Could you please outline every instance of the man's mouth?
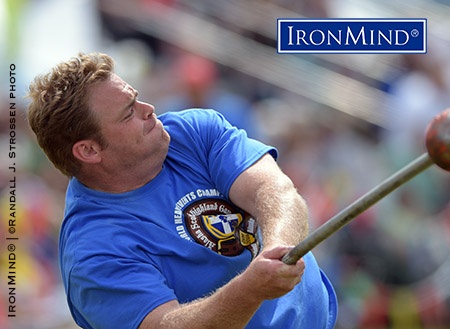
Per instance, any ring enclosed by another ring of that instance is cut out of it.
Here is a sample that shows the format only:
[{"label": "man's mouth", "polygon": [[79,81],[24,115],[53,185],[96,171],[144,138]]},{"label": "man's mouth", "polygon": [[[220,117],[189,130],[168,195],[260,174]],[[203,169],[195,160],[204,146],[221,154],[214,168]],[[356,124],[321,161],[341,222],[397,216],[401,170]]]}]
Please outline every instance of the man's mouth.
[{"label": "man's mouth", "polygon": [[144,135],[146,135],[151,132],[152,129],[156,126],[157,120],[156,114],[153,113],[151,117],[151,119],[147,120],[144,126]]}]

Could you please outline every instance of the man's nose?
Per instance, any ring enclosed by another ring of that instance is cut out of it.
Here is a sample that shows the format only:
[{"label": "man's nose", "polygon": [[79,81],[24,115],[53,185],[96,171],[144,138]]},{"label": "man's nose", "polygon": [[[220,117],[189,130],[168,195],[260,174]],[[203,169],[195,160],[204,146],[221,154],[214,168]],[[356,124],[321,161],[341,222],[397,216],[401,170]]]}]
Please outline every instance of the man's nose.
[{"label": "man's nose", "polygon": [[147,103],[139,102],[142,109],[143,117],[146,120],[150,118],[154,112],[155,109],[153,105]]}]

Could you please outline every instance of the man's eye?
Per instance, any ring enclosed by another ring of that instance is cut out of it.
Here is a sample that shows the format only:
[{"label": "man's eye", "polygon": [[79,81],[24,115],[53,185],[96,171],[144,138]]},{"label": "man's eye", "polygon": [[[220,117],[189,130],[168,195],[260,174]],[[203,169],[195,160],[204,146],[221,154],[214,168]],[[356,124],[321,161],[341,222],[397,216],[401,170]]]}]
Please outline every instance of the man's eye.
[{"label": "man's eye", "polygon": [[128,115],[124,118],[125,120],[129,119],[133,116],[135,111],[134,108],[131,108]]}]

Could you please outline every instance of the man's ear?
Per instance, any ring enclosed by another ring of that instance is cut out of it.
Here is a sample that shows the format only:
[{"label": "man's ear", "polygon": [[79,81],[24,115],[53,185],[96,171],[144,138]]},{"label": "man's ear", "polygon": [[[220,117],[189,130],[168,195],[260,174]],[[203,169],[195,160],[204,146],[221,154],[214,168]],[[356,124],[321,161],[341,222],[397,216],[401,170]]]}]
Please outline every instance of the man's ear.
[{"label": "man's ear", "polygon": [[80,161],[84,163],[88,163],[92,164],[99,163],[101,160],[100,152],[100,148],[99,144],[91,140],[82,140],[75,143],[72,148],[72,152],[75,157]]}]

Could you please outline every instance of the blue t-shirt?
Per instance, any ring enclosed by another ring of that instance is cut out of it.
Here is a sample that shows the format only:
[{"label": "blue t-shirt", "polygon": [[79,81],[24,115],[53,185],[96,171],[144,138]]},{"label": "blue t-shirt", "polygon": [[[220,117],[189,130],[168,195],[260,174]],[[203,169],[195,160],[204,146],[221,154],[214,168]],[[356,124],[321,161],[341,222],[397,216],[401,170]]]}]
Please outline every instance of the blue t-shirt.
[{"label": "blue t-shirt", "polygon": [[[60,234],[60,264],[70,309],[76,322],[83,328],[137,328],[147,314],[159,305],[175,299],[182,303],[192,301],[208,294],[225,284],[247,267],[259,248],[257,222],[247,214],[236,208],[228,199],[229,188],[238,175],[268,152],[277,157],[276,150],[246,136],[245,132],[232,127],[221,115],[213,110],[193,110],[163,114],[159,118],[171,136],[169,150],[161,172],[151,181],[142,187],[126,193],[112,194],[89,189],[73,177],[67,189],[65,215]],[[334,327],[337,314],[336,296],[330,283],[318,266],[312,254],[305,255],[306,269],[302,280],[293,291],[278,299],[265,301],[246,328],[283,328],[326,329]]]}]

